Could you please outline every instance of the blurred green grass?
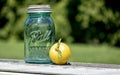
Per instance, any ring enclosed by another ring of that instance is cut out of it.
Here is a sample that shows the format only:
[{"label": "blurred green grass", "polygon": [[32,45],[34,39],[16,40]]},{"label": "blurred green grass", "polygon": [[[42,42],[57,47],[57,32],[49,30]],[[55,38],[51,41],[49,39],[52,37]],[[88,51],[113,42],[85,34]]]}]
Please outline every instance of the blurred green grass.
[{"label": "blurred green grass", "polygon": [[120,54],[120,48],[113,47],[105,45],[92,45],[78,44],[74,44],[70,45],[72,53],[71,60],[71,61],[80,62],[96,63],[100,63],[113,64],[120,64],[120,58],[119,60]]},{"label": "blurred green grass", "polygon": [[[70,59],[71,62],[82,62],[95,63],[99,63],[114,64],[120,64],[120,58],[119,60],[120,54],[120,48],[112,47],[105,45],[94,45],[78,44],[67,44],[70,46],[72,53],[72,55]],[[24,59],[24,43],[22,42],[15,42],[17,43],[11,42],[9,43],[5,42],[0,42],[0,58],[15,59]]]},{"label": "blurred green grass", "polygon": [[23,42],[15,42],[17,43],[13,42],[8,42],[10,43],[6,42],[0,42],[0,58],[5,58],[10,59],[8,58],[15,59],[23,59],[24,57],[24,46]]}]

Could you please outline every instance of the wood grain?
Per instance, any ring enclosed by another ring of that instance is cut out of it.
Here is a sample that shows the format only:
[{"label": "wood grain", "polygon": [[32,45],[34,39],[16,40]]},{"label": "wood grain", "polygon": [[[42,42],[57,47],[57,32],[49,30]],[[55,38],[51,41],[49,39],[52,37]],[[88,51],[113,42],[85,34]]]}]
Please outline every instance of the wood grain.
[{"label": "wood grain", "polygon": [[110,64],[99,64],[85,63],[71,62],[71,65],[61,65],[45,64],[29,64],[24,62],[24,60],[7,59],[0,59],[0,74],[4,75],[5,72],[6,74],[7,75],[13,75],[17,73],[18,75],[20,74],[25,75],[42,74],[57,75],[55,74],[60,75],[68,74],[71,75],[120,75],[120,65]]}]

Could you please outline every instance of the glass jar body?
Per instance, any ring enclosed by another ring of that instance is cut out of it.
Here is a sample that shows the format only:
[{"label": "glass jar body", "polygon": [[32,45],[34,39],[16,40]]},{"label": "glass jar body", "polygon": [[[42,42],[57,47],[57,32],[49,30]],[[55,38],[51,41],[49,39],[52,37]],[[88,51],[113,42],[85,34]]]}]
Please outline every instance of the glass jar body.
[{"label": "glass jar body", "polygon": [[47,63],[51,63],[51,61],[49,57],[49,51],[50,47],[54,44],[55,34],[55,30],[54,23],[51,17],[50,16],[50,12],[35,12],[33,13],[29,13],[29,14],[24,27],[24,49],[25,53],[24,51],[25,55],[24,53],[25,57],[25,62],[30,63],[40,63],[42,64]]}]

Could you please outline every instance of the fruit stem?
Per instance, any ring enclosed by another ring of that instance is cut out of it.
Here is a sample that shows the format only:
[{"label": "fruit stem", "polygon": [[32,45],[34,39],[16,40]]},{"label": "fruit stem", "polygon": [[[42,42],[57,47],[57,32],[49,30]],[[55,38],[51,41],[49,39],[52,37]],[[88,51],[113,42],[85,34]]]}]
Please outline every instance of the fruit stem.
[{"label": "fruit stem", "polygon": [[57,49],[59,50],[60,44],[62,39],[60,38],[58,41]]},{"label": "fruit stem", "polygon": [[58,51],[60,46],[61,40],[63,39],[60,38],[57,43],[57,46],[56,51]]},{"label": "fruit stem", "polygon": [[61,53],[60,48],[59,50],[60,44],[62,39],[60,38],[58,41],[56,51],[58,51],[58,55],[61,57],[62,56]]}]

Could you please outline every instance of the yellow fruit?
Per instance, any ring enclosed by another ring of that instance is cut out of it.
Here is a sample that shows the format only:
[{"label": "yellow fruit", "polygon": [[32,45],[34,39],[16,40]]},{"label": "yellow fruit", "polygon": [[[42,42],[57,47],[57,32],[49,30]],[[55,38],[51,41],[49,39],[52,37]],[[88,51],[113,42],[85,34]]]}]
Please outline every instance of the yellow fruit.
[{"label": "yellow fruit", "polygon": [[71,52],[69,47],[67,47],[69,46],[64,43],[58,42],[59,43],[55,43],[50,49],[50,50],[49,54],[50,58],[54,64],[60,64],[58,65],[65,64],[66,64],[69,58],[70,58]]}]

